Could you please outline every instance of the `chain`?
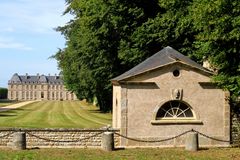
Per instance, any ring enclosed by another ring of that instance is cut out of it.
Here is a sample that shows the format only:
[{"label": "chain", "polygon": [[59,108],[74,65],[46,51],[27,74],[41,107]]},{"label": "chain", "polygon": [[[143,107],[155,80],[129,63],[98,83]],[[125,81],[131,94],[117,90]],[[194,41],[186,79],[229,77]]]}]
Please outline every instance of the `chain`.
[{"label": "chain", "polygon": [[162,142],[172,140],[182,136],[190,132],[192,132],[192,130],[188,130],[190,131],[186,131],[180,134],[179,135],[164,139],[158,140],[144,140],[132,138],[125,136],[115,132],[115,134],[121,137],[126,138],[126,139],[135,141],[140,142],[146,142],[151,143]]},{"label": "chain", "polygon": [[135,141],[140,142],[146,142],[151,143],[162,142],[172,140],[182,136],[190,132],[194,132],[199,134],[200,135],[209,139],[210,139],[221,142],[226,142],[230,143],[234,141],[230,141],[218,139],[207,135],[193,129],[191,130],[189,130],[184,132],[180,134],[179,135],[164,139],[158,140],[144,140],[128,137],[115,132],[115,134],[126,139]]},{"label": "chain", "polygon": [[223,140],[212,137],[200,132],[193,129],[192,128],[192,132],[198,133],[200,135],[206,138],[210,139],[221,142],[226,142],[231,143],[234,141],[227,140]]},{"label": "chain", "polygon": [[[221,142],[230,143],[234,143],[234,141],[228,140],[224,140],[212,137],[198,131],[193,129],[186,131],[180,134],[169,138],[157,140],[145,140],[134,138],[128,137],[120,134],[116,132],[114,132],[114,134],[129,140],[140,142],[154,143],[158,142],[162,142],[172,140],[182,136],[190,132],[194,132],[197,133],[202,136],[209,139]],[[66,142],[64,143],[78,142],[92,138],[97,136],[101,134],[106,131],[104,131],[100,132],[91,136],[76,140],[71,140],[67,141],[61,140],[55,140],[42,137],[38,136],[33,134],[28,131],[26,131],[26,135],[27,134],[30,136],[47,141],[58,142]],[[9,136],[13,134],[14,132],[18,132],[17,131],[13,131],[5,135],[1,136],[0,137],[0,138],[4,138]]]},{"label": "chain", "polygon": [[76,140],[68,141],[66,141],[62,140],[64,141],[58,140],[54,140],[41,137],[33,134],[29,132],[26,132],[28,135],[33,137],[47,141],[56,142],[60,142],[61,144],[61,142],[65,143],[78,142],[89,139],[93,137],[95,137],[103,133],[103,131],[101,132],[96,134],[88,137]]}]

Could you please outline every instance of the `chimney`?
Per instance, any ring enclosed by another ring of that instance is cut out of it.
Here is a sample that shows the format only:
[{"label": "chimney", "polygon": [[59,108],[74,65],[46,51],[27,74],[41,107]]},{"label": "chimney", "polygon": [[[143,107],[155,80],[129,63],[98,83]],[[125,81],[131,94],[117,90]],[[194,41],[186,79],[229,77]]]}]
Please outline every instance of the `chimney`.
[{"label": "chimney", "polygon": [[37,73],[37,77],[39,80],[40,76],[40,75],[41,74]]},{"label": "chimney", "polygon": [[57,74],[55,74],[55,79],[57,79]]},{"label": "chimney", "polygon": [[27,80],[28,78],[28,74],[27,72],[25,76],[26,78]]}]

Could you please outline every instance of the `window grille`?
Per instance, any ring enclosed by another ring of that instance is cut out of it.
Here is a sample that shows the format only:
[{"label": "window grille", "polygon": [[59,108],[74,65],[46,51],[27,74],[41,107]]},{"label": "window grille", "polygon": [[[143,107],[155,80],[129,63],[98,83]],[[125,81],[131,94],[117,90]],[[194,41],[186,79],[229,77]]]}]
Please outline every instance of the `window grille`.
[{"label": "window grille", "polygon": [[156,118],[157,120],[164,119],[190,119],[194,118],[194,115],[192,110],[188,105],[181,101],[177,100],[172,100],[174,101],[169,101],[162,105],[158,111],[157,114]]}]

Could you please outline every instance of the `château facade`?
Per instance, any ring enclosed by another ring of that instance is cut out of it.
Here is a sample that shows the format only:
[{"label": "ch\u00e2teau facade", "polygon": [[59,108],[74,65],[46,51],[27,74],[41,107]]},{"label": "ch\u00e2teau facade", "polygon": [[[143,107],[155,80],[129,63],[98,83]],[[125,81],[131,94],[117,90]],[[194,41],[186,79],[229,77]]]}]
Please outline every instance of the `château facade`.
[{"label": "ch\u00e2teau facade", "polygon": [[48,75],[49,76],[42,75],[36,74],[38,75],[27,75],[29,74],[23,75],[18,75],[16,72],[9,81],[8,84],[8,99],[11,100],[77,100],[77,98],[75,94],[67,90],[64,86],[63,81],[60,76],[56,75],[52,76]]}]

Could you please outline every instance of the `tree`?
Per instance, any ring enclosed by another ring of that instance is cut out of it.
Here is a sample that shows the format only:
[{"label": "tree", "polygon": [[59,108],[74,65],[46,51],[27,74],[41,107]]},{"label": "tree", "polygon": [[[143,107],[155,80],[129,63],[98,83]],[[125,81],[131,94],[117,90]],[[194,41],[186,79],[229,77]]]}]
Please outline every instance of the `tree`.
[{"label": "tree", "polygon": [[138,21],[142,21],[143,17],[142,9],[137,8],[135,4],[125,1],[119,2],[116,0],[107,1],[101,0],[84,0],[80,1],[74,0],[69,3],[67,11],[75,15],[75,19],[65,26],[56,29],[65,35],[67,41],[66,48],[59,50],[57,54],[54,56],[57,60],[65,81],[67,88],[75,92],[79,99],[87,98],[91,102],[95,96],[99,103],[100,109],[105,112],[111,108],[111,86],[110,79],[126,70],[124,65],[122,65],[118,57],[118,48],[122,38],[126,38],[126,34],[130,32],[138,25]]},{"label": "tree", "polygon": [[234,101],[240,94],[240,4],[238,0],[195,0],[190,10],[192,20],[194,25],[194,29],[197,31],[196,39],[194,42],[194,46],[195,50],[194,55],[200,59],[204,57],[209,60],[213,67],[218,71],[217,75],[213,77],[213,80],[218,83],[219,86],[230,91]]},{"label": "tree", "polygon": [[169,45],[199,62],[207,58],[218,71],[218,75],[213,79],[222,87],[230,90],[235,97],[239,96],[240,89],[239,70],[240,72],[239,53],[239,39],[240,35],[239,26],[239,3],[235,0],[232,1],[228,0],[184,0],[134,0],[130,1],[124,0],[65,0],[69,4],[64,14],[69,13],[75,15],[74,19],[64,26],[56,28],[66,37],[66,47],[58,51],[54,56],[57,60],[62,73],[65,85],[81,99],[86,99],[91,102],[96,96],[102,111],[107,111],[111,109],[111,101],[112,95],[110,79],[124,72],[158,51],[164,47]]},{"label": "tree", "polygon": [[7,99],[8,89],[4,88],[0,88],[0,99]]}]

